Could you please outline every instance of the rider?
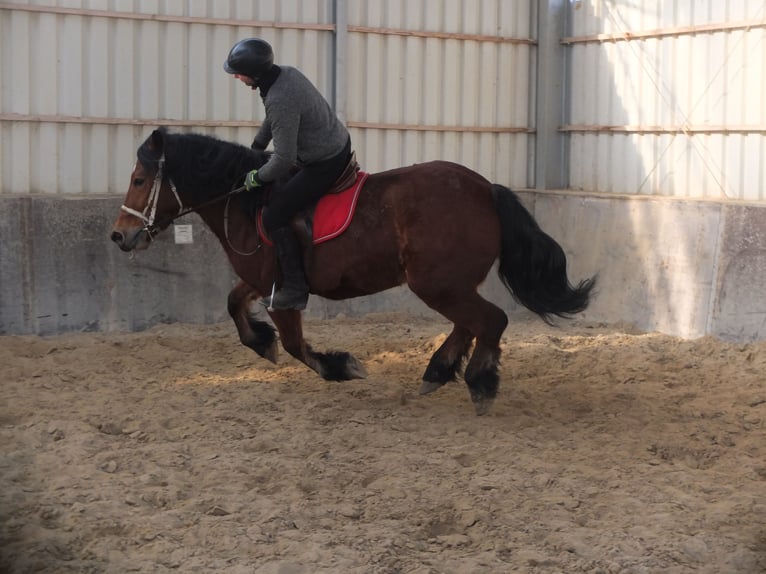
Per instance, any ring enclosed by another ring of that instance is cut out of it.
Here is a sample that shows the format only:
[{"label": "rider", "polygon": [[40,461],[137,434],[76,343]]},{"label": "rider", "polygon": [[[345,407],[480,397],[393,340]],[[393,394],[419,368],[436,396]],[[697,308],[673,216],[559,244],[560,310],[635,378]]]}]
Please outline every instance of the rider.
[{"label": "rider", "polygon": [[316,87],[295,67],[274,65],[272,47],[259,37],[238,41],[232,48],[224,65],[225,71],[260,93],[265,109],[265,118],[255,137],[251,148],[264,150],[273,139],[274,153],[260,169],[249,172],[244,180],[248,191],[284,178],[296,164],[300,169],[272,194],[263,215],[264,227],[274,242],[283,277],[281,288],[273,295],[270,305],[273,309],[305,309],[309,292],[303,268],[300,244],[290,224],[292,217],[324,195],[343,172],[351,157],[351,145],[349,133]]}]

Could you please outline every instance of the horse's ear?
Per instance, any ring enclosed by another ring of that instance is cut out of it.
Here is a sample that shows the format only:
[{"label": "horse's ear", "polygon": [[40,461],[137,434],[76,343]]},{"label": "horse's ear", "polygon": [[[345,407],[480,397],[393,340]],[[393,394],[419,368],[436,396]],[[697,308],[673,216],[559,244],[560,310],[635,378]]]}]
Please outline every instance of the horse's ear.
[{"label": "horse's ear", "polygon": [[166,130],[162,128],[159,128],[154,130],[149,138],[150,149],[160,152],[164,149],[164,145]]}]

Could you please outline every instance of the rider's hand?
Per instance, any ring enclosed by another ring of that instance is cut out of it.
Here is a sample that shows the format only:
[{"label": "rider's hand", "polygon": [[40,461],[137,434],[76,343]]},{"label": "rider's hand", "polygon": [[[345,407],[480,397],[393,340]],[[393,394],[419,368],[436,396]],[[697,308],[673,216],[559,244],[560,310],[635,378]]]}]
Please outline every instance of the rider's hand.
[{"label": "rider's hand", "polygon": [[262,183],[258,176],[257,170],[252,170],[246,174],[244,184],[247,191],[251,191],[262,186]]}]

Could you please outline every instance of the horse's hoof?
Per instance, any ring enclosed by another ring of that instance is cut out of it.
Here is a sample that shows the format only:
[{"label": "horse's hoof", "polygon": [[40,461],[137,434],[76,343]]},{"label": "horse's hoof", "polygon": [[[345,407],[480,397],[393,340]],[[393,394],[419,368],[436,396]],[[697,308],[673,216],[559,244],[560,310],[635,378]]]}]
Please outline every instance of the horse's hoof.
[{"label": "horse's hoof", "polygon": [[486,397],[480,398],[472,398],[477,416],[483,416],[489,413],[494,402],[494,399]]},{"label": "horse's hoof", "polygon": [[278,361],[279,350],[276,342],[268,348],[263,354],[262,357],[276,365]]},{"label": "horse's hoof", "polygon": [[425,395],[433,392],[437,390],[443,386],[443,383],[434,382],[430,381],[425,381],[425,379],[422,383],[419,391],[420,395]]},{"label": "horse's hoof", "polygon": [[456,379],[457,372],[461,363],[457,362],[451,365],[447,365],[437,362],[432,359],[427,368],[422,378],[424,382],[433,382],[440,386],[448,382],[457,380]]},{"label": "horse's hoof", "polygon": [[350,379],[366,379],[368,374],[363,364],[359,360],[352,356],[350,356],[347,366]]},{"label": "horse's hoof", "polygon": [[366,369],[362,363],[352,355],[346,352],[331,351],[327,353],[312,353],[312,356],[319,362],[315,369],[325,380],[336,381],[342,381],[358,379],[365,379],[367,375]]}]

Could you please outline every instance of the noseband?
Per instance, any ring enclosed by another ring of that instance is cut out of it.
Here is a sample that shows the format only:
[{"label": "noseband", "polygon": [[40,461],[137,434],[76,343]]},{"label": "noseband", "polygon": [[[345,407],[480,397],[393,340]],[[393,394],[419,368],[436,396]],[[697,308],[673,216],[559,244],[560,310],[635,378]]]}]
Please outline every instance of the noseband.
[{"label": "noseband", "polygon": [[[154,177],[151,191],[146,205],[143,211],[140,212],[125,205],[121,205],[121,210],[140,219],[144,222],[144,230],[151,240],[160,230],[160,226],[155,224],[155,220],[163,178],[163,171],[165,160],[164,152],[158,161],[158,169]],[[170,188],[179,206],[178,212],[170,218],[170,222],[191,211],[191,209],[185,209],[178,193],[175,185],[172,180],[168,178]]]}]

